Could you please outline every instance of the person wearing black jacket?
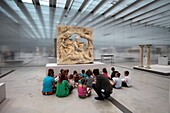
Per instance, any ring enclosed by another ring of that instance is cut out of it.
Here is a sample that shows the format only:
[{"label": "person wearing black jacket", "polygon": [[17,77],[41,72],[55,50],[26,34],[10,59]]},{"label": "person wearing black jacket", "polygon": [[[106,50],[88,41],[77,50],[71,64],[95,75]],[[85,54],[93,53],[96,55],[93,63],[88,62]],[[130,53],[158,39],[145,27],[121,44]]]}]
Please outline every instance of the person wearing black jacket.
[{"label": "person wearing black jacket", "polygon": [[99,69],[95,69],[94,68],[93,73],[96,77],[96,84],[93,84],[93,88],[97,94],[99,96],[94,98],[97,100],[104,100],[104,98],[108,98],[112,92],[112,88],[113,89],[111,84],[110,83],[109,79],[107,78],[103,75],[99,73]]}]

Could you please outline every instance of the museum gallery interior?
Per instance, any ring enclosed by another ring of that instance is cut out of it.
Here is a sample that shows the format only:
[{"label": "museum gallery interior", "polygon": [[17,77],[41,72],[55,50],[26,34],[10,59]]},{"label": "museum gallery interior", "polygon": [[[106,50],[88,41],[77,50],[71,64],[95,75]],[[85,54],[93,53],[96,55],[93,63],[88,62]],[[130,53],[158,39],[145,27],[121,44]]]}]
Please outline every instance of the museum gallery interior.
[{"label": "museum gallery interior", "polygon": [[[0,0],[0,113],[46,113],[50,112],[61,113],[151,113],[170,113],[170,0]],[[58,97],[59,86],[63,84],[63,81],[73,88],[72,92],[69,88],[69,95],[62,97]],[[80,98],[79,90],[80,86],[90,90],[90,95]],[[53,80],[50,84],[50,88],[52,92],[44,90],[46,78]],[[88,77],[94,78],[93,79],[91,88],[87,86]],[[109,85],[99,83],[99,77],[102,77]],[[112,86],[108,97],[106,97],[107,91],[103,86],[107,87]],[[121,85],[117,88],[119,78]],[[128,85],[127,78],[128,76],[130,85]],[[96,75],[96,70],[101,73]],[[113,66],[115,70],[113,76]],[[81,70],[85,70],[85,75]],[[100,86],[99,90],[96,86]],[[127,85],[125,88],[124,83]],[[71,80],[73,80],[73,86]]]}]

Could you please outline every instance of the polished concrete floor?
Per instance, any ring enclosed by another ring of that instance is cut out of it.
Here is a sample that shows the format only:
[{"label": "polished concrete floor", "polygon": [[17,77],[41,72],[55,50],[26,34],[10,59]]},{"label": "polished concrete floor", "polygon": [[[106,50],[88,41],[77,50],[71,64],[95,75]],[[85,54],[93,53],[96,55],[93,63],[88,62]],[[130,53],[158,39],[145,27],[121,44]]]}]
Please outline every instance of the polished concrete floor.
[{"label": "polished concrete floor", "polygon": [[[99,101],[95,100],[96,93],[93,90],[91,97],[84,99],[78,98],[77,93],[77,89],[74,89],[72,94],[70,96],[63,98],[59,98],[54,95],[50,96],[45,96],[41,95],[42,83],[46,71],[45,67],[25,67],[15,68],[15,71],[11,73],[0,79],[0,82],[6,82],[6,98],[0,105],[0,113],[46,113],[50,112],[61,113],[122,113],[123,111],[121,107],[114,102],[110,102],[109,100]],[[169,100],[169,95],[170,81],[169,77],[166,77],[159,75],[147,72],[137,70],[133,70],[131,67],[132,64],[128,64],[124,65],[126,67],[121,66],[117,66],[117,64],[114,64],[115,68],[122,74],[123,77],[123,73],[126,69],[130,71],[130,75],[132,79],[132,87],[130,88],[114,89],[114,91],[111,95],[113,99],[133,113],[169,113],[169,107],[170,109]],[[107,64],[108,71],[111,67],[111,64]]]}]

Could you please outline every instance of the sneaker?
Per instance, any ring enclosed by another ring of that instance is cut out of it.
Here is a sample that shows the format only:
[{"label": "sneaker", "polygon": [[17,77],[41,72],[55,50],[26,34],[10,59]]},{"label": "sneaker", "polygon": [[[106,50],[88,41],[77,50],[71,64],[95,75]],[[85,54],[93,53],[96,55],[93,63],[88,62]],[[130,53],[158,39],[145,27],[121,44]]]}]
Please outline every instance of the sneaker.
[{"label": "sneaker", "polygon": [[95,97],[96,100],[104,100],[104,98],[102,97]]}]

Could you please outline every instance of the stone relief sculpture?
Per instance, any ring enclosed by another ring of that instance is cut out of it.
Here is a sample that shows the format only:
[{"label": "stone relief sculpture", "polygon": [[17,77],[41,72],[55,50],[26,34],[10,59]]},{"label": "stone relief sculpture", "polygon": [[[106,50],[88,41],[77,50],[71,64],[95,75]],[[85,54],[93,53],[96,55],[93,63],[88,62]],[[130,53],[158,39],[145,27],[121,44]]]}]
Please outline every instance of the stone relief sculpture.
[{"label": "stone relief sculpture", "polygon": [[[79,27],[75,26],[58,26],[57,29],[58,36],[57,39],[57,64],[84,64],[91,63],[94,61],[93,54],[93,42],[92,33],[92,29],[88,28]],[[86,41],[82,41],[82,39],[84,40]]]}]

